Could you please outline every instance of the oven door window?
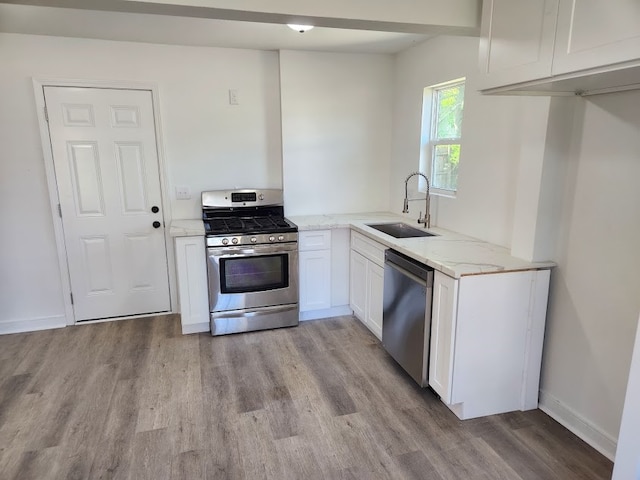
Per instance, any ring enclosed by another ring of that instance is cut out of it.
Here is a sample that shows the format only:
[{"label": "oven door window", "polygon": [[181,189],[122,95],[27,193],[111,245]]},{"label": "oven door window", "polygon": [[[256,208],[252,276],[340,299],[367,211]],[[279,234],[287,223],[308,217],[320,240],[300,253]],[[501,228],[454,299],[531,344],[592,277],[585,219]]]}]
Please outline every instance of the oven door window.
[{"label": "oven door window", "polygon": [[283,254],[226,258],[220,258],[220,279],[221,293],[245,293],[287,288],[289,284],[288,254]]}]

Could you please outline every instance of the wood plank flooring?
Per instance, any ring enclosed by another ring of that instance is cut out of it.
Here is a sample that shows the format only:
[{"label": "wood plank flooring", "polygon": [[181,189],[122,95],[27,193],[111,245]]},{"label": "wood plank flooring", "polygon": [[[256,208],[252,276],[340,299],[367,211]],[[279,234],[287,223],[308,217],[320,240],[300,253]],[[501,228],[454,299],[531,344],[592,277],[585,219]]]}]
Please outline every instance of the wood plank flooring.
[{"label": "wood plank flooring", "polygon": [[219,337],[205,334],[182,336],[177,315],[88,325],[0,337],[0,479],[436,479],[531,480],[610,479],[612,463],[540,411],[519,412],[461,422],[429,390],[420,389],[387,355],[376,338],[352,316],[301,323],[300,327]]}]

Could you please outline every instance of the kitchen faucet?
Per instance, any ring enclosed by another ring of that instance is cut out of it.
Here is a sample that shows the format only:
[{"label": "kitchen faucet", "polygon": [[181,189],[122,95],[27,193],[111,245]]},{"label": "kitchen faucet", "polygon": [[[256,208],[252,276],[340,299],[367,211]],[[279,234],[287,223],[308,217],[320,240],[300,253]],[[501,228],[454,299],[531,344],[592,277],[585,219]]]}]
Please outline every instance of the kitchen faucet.
[{"label": "kitchen faucet", "polygon": [[408,175],[405,181],[405,193],[404,204],[403,208],[402,213],[409,213],[408,204],[408,193],[407,189],[408,181],[414,176],[420,176],[424,178],[426,182],[427,186],[426,196],[425,201],[425,214],[424,218],[421,211],[417,222],[424,225],[424,228],[430,228],[430,185],[429,180],[426,175],[420,172],[413,172]]}]

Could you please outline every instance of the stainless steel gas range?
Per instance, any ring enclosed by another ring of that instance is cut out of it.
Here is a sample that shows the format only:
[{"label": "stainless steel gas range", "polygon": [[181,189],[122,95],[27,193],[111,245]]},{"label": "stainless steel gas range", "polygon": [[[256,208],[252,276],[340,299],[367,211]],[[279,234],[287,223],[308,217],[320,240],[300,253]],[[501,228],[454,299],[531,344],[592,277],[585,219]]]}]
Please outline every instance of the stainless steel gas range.
[{"label": "stainless steel gas range", "polygon": [[299,318],[298,259],[298,237],[297,226],[286,219],[284,215],[282,191],[273,189],[255,190],[244,189],[202,192],[202,209],[207,249],[207,265],[211,335],[220,335],[298,325]]}]

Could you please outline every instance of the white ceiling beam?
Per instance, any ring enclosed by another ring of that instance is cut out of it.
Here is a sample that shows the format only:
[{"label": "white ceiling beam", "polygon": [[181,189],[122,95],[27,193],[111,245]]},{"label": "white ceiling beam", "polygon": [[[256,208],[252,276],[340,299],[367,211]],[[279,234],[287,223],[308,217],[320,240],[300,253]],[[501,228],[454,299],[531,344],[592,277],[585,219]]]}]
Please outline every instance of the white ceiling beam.
[{"label": "white ceiling beam", "polygon": [[0,3],[17,4],[105,11],[137,13],[269,23],[300,23],[333,28],[427,34],[477,35],[479,31],[481,0],[277,0],[267,2],[263,0],[0,0]]}]

